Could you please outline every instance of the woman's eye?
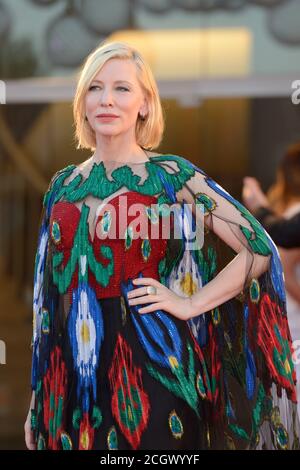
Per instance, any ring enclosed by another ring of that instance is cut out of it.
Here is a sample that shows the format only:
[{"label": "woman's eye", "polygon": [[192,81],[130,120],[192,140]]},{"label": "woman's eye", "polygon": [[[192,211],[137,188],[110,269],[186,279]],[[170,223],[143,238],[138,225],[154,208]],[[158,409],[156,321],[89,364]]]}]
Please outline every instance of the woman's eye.
[{"label": "woman's eye", "polygon": [[[100,89],[102,89],[98,86],[97,86],[93,85],[95,86],[91,86],[90,85],[89,90]],[[117,90],[120,89],[127,91],[129,91],[128,88],[120,86],[116,88]]]}]

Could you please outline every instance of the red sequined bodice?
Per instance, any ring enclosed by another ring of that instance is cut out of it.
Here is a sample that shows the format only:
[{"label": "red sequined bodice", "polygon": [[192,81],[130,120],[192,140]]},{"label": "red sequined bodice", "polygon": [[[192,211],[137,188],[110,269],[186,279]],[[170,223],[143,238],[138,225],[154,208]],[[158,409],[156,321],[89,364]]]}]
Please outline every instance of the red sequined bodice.
[{"label": "red sequined bodice", "polygon": [[[149,213],[154,214],[153,206],[158,202],[155,197],[143,195],[132,190],[112,198],[107,202],[99,204],[98,208],[93,225],[93,237],[89,232],[88,241],[93,248],[93,252],[97,262],[106,267],[109,260],[101,254],[101,246],[104,245],[111,248],[113,255],[114,269],[107,286],[103,286],[98,282],[90,268],[88,274],[89,284],[94,288],[98,298],[112,297],[121,295],[121,279],[134,279],[141,272],[144,277],[159,279],[158,269],[160,260],[165,256],[168,239],[162,237],[164,221],[161,216],[149,218]],[[66,201],[60,201],[53,205],[50,220],[50,232],[52,241],[57,251],[63,253],[62,267],[65,268],[74,250],[74,242],[82,211],[74,204]],[[68,291],[71,292],[78,285],[78,266],[73,275]],[[159,224],[154,231],[150,226],[154,224]],[[106,230],[107,238],[102,237]],[[137,233],[142,235],[136,237]]]}]

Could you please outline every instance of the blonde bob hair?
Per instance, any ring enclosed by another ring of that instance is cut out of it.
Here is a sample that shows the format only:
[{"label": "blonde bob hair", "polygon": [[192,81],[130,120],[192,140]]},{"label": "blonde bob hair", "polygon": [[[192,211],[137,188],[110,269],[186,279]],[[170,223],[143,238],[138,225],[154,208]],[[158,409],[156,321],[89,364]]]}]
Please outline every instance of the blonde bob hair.
[{"label": "blonde bob hair", "polygon": [[144,120],[138,115],[136,125],[136,138],[137,144],[146,149],[152,149],[158,147],[162,139],[164,128],[164,116],[157,85],[150,67],[144,60],[139,52],[129,44],[122,42],[102,42],[87,58],[80,72],[74,99],[73,104],[73,112],[75,127],[75,138],[78,144],[76,149],[85,148],[95,150],[96,146],[96,141],[95,132],[86,119],[85,106],[85,97],[91,83],[94,78],[108,60],[115,58],[126,60],[131,60],[135,63],[139,82],[145,94],[148,105],[148,112]]}]

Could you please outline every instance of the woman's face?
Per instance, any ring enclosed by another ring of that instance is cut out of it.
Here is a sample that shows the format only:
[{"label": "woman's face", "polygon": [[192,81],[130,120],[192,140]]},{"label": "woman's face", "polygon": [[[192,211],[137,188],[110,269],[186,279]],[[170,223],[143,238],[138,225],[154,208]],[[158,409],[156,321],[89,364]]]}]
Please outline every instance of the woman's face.
[{"label": "woman's face", "polygon": [[[145,115],[147,111],[146,103],[144,97],[143,91],[138,81],[136,73],[136,65],[130,60],[124,60],[115,58],[107,61],[102,68],[94,78],[90,85],[85,98],[86,115],[91,126],[96,134],[109,136],[113,136],[127,132],[131,129],[135,129],[138,113]],[[116,117],[105,116],[106,113]]]}]

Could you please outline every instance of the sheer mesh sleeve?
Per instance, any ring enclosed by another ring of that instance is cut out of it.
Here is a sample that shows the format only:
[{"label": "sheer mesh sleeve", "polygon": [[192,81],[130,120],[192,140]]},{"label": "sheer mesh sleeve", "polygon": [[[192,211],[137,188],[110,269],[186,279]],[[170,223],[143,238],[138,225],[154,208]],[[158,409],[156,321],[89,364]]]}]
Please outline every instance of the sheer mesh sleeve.
[{"label": "sheer mesh sleeve", "polygon": [[59,194],[63,179],[70,173],[71,165],[55,174],[52,178],[43,199],[43,204],[41,212],[39,227],[37,247],[35,259],[34,276],[33,301],[33,327],[31,384],[32,390],[36,391],[38,384],[38,379],[43,366],[39,361],[41,348],[46,351],[49,346],[49,339],[50,317],[54,315],[54,311],[58,300],[58,292],[53,288],[52,279],[52,269],[49,254],[51,248],[50,239],[50,229],[49,225],[52,206]]},{"label": "sheer mesh sleeve", "polygon": [[[228,255],[232,257],[237,253],[244,254],[240,256],[239,270],[236,271],[242,286],[241,292],[249,286],[253,278],[257,278],[270,269],[273,253],[277,260],[277,283],[278,293],[283,301],[285,298],[282,273],[276,247],[264,229],[250,212],[219,185],[209,177],[198,170],[193,178],[185,185],[185,191],[188,191],[187,200],[192,202],[194,215],[197,204],[204,213],[204,231],[206,228],[206,233],[213,232],[219,240],[223,242],[223,251],[227,248]],[[224,282],[233,283],[233,279],[224,279]]]}]

